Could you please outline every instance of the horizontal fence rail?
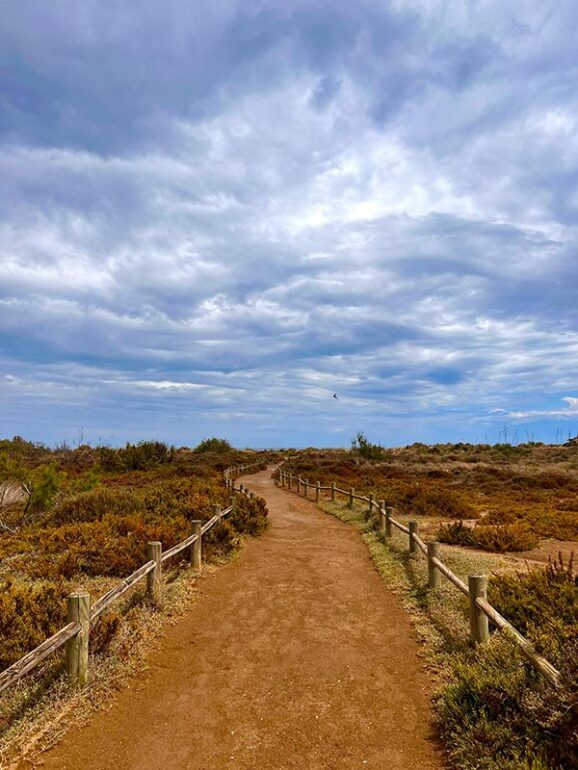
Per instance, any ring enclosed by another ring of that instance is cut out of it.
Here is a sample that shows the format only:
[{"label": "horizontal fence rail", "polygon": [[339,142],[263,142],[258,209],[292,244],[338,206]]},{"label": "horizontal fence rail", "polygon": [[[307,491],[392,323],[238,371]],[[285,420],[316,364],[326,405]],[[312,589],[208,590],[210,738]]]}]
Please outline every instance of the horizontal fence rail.
[{"label": "horizontal fence rail", "polygon": [[50,655],[59,649],[80,631],[80,624],[75,622],[71,622],[43,642],[37,647],[29,653],[13,664],[0,675],[0,692],[17,682],[23,676],[32,670]]},{"label": "horizontal fence rail", "polygon": [[[90,606],[90,596],[86,593],[71,594],[68,598],[68,623],[0,674],[0,693],[13,685],[52,654],[67,645],[66,668],[72,683],[79,686],[85,685],[88,677],[88,645],[90,626],[98,620],[99,616],[125,593],[146,577],[147,581],[147,595],[153,604],[161,605],[162,564],[189,548],[192,569],[200,570],[202,558],[202,537],[216,524],[235,510],[235,500],[232,496],[230,505],[224,509],[216,504],[214,515],[204,524],[199,521],[192,521],[194,532],[188,538],[162,552],[162,543],[152,542],[147,545],[147,562],[103,595]],[[257,466],[263,466],[262,460],[248,464],[231,466],[224,471],[225,487],[235,494],[243,494],[253,499],[254,495],[241,485],[235,487],[234,478]]]},{"label": "horizontal fence rail", "polygon": [[307,498],[309,489],[315,489],[315,498],[319,501],[319,490],[330,492],[331,501],[335,501],[338,494],[344,496],[349,507],[353,507],[354,501],[367,503],[367,517],[377,513],[379,530],[386,539],[391,537],[393,527],[408,536],[409,553],[414,554],[423,553],[428,560],[428,588],[435,588],[439,585],[438,572],[442,574],[450,583],[470,600],[470,625],[472,641],[477,644],[487,641],[489,637],[488,621],[511,638],[518,646],[525,657],[544,678],[555,687],[559,686],[560,673],[556,668],[537,652],[533,645],[486,600],[487,576],[469,576],[467,584],[463,581],[443,563],[439,557],[439,543],[435,541],[425,541],[418,535],[418,523],[414,521],[409,522],[409,527],[404,525],[393,517],[393,508],[385,505],[384,501],[374,501],[373,495],[367,496],[358,495],[352,487],[348,490],[338,488],[334,481],[328,486],[321,486],[319,482],[314,483],[278,468],[274,476],[281,487],[300,494]]}]

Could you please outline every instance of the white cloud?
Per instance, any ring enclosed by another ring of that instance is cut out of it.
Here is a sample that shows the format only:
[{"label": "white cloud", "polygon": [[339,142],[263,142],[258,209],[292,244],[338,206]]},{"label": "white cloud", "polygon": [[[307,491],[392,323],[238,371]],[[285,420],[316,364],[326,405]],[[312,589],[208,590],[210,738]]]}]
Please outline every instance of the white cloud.
[{"label": "white cloud", "polygon": [[[156,2],[142,15],[114,10],[118,39],[111,40],[96,3],[84,15],[65,1],[45,23],[53,34],[41,34],[15,10],[8,20],[9,42],[28,62],[44,62],[44,94],[59,84],[62,109],[56,116],[27,69],[18,77],[32,114],[13,111],[0,148],[0,174],[9,193],[0,195],[1,326],[4,332],[5,369],[23,385],[18,396],[5,375],[3,404],[33,413],[50,393],[87,411],[109,404],[105,424],[142,425],[138,410],[158,410],[160,424],[195,414],[251,414],[266,434],[301,435],[317,422],[331,436],[339,420],[354,429],[370,423],[402,440],[416,430],[461,432],[472,419],[565,419],[577,411],[574,396],[558,409],[532,408],[573,388],[578,376],[578,334],[575,311],[577,109],[568,95],[573,76],[572,8],[563,2],[548,16],[538,1],[513,9],[498,3],[395,2],[389,7],[370,1],[356,4],[335,3],[329,16],[315,3],[250,7],[231,2],[200,6],[192,26],[186,3],[174,5],[174,25]],[[107,77],[106,94],[94,90],[95,61]],[[148,80],[141,83],[142,52],[152,40]],[[77,46],[78,34],[94,52],[92,64]],[[84,67],[65,68],[72,51]],[[340,391],[339,411],[324,397]]]}]

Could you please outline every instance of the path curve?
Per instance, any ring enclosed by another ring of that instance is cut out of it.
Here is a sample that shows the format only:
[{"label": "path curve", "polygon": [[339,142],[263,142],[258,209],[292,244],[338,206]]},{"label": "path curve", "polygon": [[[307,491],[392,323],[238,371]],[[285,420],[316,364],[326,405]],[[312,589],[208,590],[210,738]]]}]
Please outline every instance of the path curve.
[{"label": "path curve", "polygon": [[442,767],[441,751],[432,732],[428,679],[419,662],[417,645],[407,614],[378,576],[357,530],[320,511],[314,504],[275,487],[268,470],[242,479],[244,484],[267,499],[272,525],[267,534],[248,543],[237,558],[200,583],[198,598],[177,625],[168,627],[144,674],[119,693],[108,711],[96,713],[86,726],[72,729],[55,748],[41,757],[42,770],[270,770],[335,770],[339,769],[438,770]]}]

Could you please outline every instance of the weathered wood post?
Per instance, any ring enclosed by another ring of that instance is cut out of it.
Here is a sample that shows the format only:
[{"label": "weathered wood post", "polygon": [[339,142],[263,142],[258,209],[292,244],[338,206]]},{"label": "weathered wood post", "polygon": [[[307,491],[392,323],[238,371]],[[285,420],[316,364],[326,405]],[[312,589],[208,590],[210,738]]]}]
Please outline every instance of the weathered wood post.
[{"label": "weathered wood post", "polygon": [[435,589],[439,587],[440,583],[440,574],[432,560],[439,557],[439,542],[435,541],[431,541],[427,543],[428,574],[428,589]]},{"label": "weathered wood post", "polygon": [[373,497],[374,497],[372,493],[370,493],[369,496],[368,508],[367,517],[368,519],[371,518],[373,511]]},{"label": "weathered wood post", "polygon": [[393,507],[387,506],[385,510],[386,527],[385,532],[387,538],[392,538],[392,526],[391,519],[393,515]]},{"label": "weathered wood post", "polygon": [[308,481],[309,480],[305,479],[303,481],[303,491],[304,497],[306,497],[307,499],[308,493]]},{"label": "weathered wood post", "polygon": [[220,504],[215,504],[214,507],[214,515],[218,516],[219,519],[221,519],[221,513],[222,509]]},{"label": "weathered wood post", "polygon": [[350,488],[348,506],[351,510],[353,508],[354,500],[354,496],[355,492],[354,488]]},{"label": "weathered wood post", "polygon": [[385,501],[381,499],[378,504],[379,525],[379,529],[381,533],[385,536],[386,532],[386,522]]},{"label": "weathered wood post", "polygon": [[202,553],[202,524],[201,520],[192,520],[193,529],[193,533],[198,537],[193,543],[191,547],[190,559],[191,567],[196,570],[201,569]]},{"label": "weathered wood post", "polygon": [[417,535],[418,533],[418,523],[415,521],[411,521],[408,523],[409,533],[409,550],[410,554],[416,554],[418,549],[417,544],[414,539],[414,534]]},{"label": "weathered wood post", "polygon": [[293,475],[291,474],[289,474],[288,481],[288,487],[290,491],[292,488],[292,483]]},{"label": "weathered wood post", "polygon": [[319,502],[320,496],[320,482],[318,481],[317,480],[315,489],[316,495],[316,502]]},{"label": "weathered wood post", "polygon": [[335,502],[336,496],[336,483],[334,482],[332,482],[331,487],[331,501],[334,502]]},{"label": "weathered wood post", "polygon": [[488,641],[489,637],[489,625],[487,616],[480,610],[476,604],[476,598],[487,599],[487,576],[469,576],[468,581],[470,608],[470,621],[471,639],[474,644],[482,643]]},{"label": "weathered wood post", "polygon": [[66,643],[66,663],[68,675],[73,686],[84,687],[88,681],[89,653],[90,613],[90,596],[87,592],[70,593],[67,602],[67,622],[79,623],[81,627],[78,633]]},{"label": "weathered wood post", "polygon": [[162,556],[162,545],[160,541],[147,542],[147,560],[155,561],[156,565],[154,569],[147,574],[147,593],[150,600],[155,606],[159,606],[162,598],[161,594],[162,564],[161,558]]},{"label": "weathered wood post", "polygon": [[298,476],[297,479],[297,494],[300,494],[301,492],[301,485],[302,481],[300,476]]}]

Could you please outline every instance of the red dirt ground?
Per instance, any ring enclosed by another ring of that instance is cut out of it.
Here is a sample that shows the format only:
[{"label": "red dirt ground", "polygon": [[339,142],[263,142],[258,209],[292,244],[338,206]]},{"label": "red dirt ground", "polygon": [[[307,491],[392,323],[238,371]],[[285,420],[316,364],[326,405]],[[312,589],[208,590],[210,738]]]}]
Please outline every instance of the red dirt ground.
[{"label": "red dirt ground", "polygon": [[234,560],[200,583],[198,598],[177,625],[168,627],[145,672],[116,696],[110,709],[95,714],[86,726],[72,729],[57,746],[38,759],[43,770],[263,770],[329,770],[362,768],[378,770],[440,770],[444,758],[431,726],[430,682],[418,658],[418,648],[407,614],[376,573],[358,531],[323,513],[312,503],[276,488],[267,471],[243,479],[243,483],[267,499],[273,526],[263,537],[251,541]]}]

